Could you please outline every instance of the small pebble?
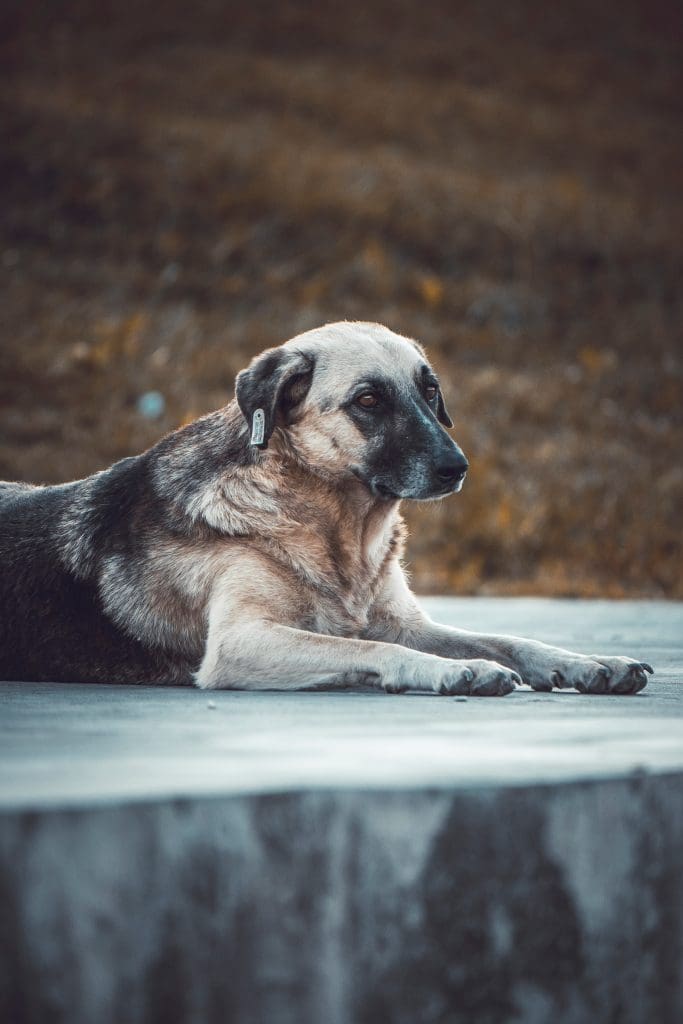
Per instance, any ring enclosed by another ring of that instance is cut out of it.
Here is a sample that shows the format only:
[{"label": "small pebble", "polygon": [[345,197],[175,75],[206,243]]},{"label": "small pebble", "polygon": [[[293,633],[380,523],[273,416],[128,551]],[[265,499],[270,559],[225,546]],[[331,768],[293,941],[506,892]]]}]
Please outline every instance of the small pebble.
[{"label": "small pebble", "polygon": [[207,704],[207,708],[211,710],[217,709],[216,708],[216,703],[210,700]]},{"label": "small pebble", "polygon": [[454,701],[461,702],[465,702],[469,699],[465,696],[456,696]]}]

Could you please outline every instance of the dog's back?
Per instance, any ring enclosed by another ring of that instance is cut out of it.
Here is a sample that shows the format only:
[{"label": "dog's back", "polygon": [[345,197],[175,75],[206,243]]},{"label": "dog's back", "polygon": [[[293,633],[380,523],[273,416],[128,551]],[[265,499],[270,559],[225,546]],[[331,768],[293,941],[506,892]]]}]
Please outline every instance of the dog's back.
[{"label": "dog's back", "polygon": [[[96,564],[111,535],[115,533],[128,476],[133,484],[138,460],[131,459],[84,481],[51,487],[39,487],[18,483],[0,483],[0,679],[23,681],[124,682],[152,682],[164,677],[165,664],[135,638],[122,631],[104,614],[96,582]],[[86,514],[95,502],[98,531],[93,531]],[[92,558],[84,557],[86,547]]]}]

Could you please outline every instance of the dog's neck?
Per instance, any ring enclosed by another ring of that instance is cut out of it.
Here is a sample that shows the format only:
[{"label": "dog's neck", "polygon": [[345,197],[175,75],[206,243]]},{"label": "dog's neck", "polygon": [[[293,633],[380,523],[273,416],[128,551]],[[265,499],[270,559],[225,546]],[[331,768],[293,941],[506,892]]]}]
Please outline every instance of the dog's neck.
[{"label": "dog's neck", "polygon": [[288,534],[292,525],[299,528],[305,546],[309,532],[319,545],[320,537],[326,538],[330,558],[334,561],[336,570],[349,580],[373,580],[385,562],[402,544],[404,530],[398,501],[388,501],[372,494],[363,483],[350,473],[342,480],[331,477],[308,463],[283,439],[276,439],[272,447],[273,470],[281,484],[280,500],[283,513],[283,524]]}]

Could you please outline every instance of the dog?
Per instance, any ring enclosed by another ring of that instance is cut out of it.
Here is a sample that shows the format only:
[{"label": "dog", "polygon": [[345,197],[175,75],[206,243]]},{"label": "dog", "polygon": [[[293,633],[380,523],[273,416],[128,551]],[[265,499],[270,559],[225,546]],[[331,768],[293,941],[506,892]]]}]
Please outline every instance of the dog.
[{"label": "dog", "polygon": [[236,378],[235,401],[171,434],[146,451],[80,481],[54,486],[0,484],[0,678],[7,680],[195,685],[207,689],[287,690],[373,687],[392,693],[408,691],[479,696],[507,695],[522,683],[543,691],[566,687],[592,694],[633,694],[645,687],[652,666],[632,658],[578,654],[524,638],[478,634],[437,624],[428,618],[409,588],[401,563],[405,532],[399,509],[401,500],[434,500],[460,491],[468,468],[467,458],[445,430],[452,427],[439,382],[420,344],[375,323],[341,322],[311,330],[257,356]]}]

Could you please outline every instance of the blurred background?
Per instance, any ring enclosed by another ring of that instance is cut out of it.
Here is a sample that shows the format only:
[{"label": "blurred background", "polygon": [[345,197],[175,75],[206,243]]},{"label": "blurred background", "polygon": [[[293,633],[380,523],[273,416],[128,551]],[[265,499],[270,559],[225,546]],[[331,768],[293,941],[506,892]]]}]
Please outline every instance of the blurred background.
[{"label": "blurred background", "polygon": [[374,319],[425,342],[444,383],[457,437],[473,464],[464,492],[445,502],[406,509],[411,528],[409,563],[417,591],[683,597],[682,254],[681,132],[683,8],[677,1],[548,0],[280,2],[73,0],[1,0],[0,21],[2,81],[0,163],[0,476],[47,483],[82,476],[143,448],[174,427],[229,401],[235,373],[258,351],[329,319]]}]

